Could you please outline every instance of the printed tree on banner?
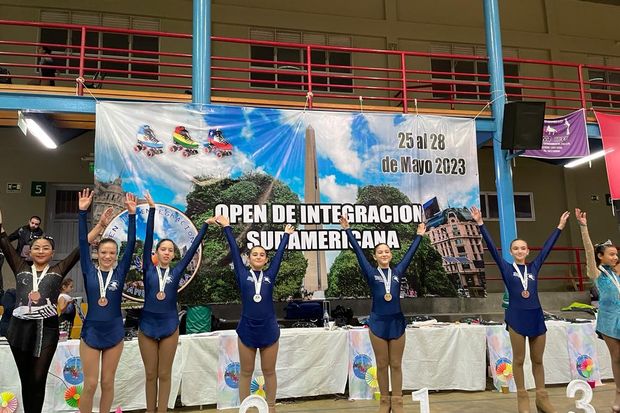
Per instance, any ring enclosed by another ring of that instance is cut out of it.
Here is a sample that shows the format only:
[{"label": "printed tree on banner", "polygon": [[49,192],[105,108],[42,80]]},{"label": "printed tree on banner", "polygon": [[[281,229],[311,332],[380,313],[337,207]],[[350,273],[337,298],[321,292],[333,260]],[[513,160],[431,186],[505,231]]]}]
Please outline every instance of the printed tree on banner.
[{"label": "printed tree on banner", "polygon": [[[411,264],[405,274],[407,282],[419,295],[432,294],[443,296],[457,296],[456,289],[450,281],[442,265],[442,256],[431,246],[429,238],[425,237],[422,241]],[[329,288],[326,294],[330,297],[358,297],[371,295],[369,289],[361,274],[355,254],[350,250],[340,252],[329,271]],[[367,205],[380,205],[384,204],[393,205],[411,204],[410,199],[398,189],[387,185],[369,186],[359,188],[356,203]],[[401,245],[400,250],[393,249],[393,263],[398,263],[403,257],[415,236],[417,225],[413,224],[352,224],[351,229],[356,230],[392,230],[397,232]],[[370,250],[366,250],[366,255],[370,262],[374,262]]]},{"label": "printed tree on banner", "polygon": [[[199,177],[200,182],[209,182],[203,186],[196,185],[187,196],[187,209],[185,213],[198,226],[214,213],[215,206],[219,204],[300,204],[299,198],[290,188],[280,181],[268,175],[259,173],[249,173],[237,179],[225,178]],[[195,305],[213,302],[239,301],[240,295],[232,267],[229,247],[220,228],[216,226],[210,226],[203,247],[203,263],[191,284],[181,292],[179,299],[182,304]],[[285,252],[274,290],[274,300],[281,300],[299,294],[308,263],[300,251]],[[248,231],[283,231],[283,225],[271,223],[270,218],[268,223],[233,224],[232,227],[242,254],[248,253],[245,242]],[[272,250],[269,255],[274,255]]]}]

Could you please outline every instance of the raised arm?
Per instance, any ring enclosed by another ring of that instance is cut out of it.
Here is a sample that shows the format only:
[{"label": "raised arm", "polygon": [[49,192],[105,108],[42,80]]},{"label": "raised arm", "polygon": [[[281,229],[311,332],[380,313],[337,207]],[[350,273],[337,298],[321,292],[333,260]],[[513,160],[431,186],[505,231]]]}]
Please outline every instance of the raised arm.
[{"label": "raised arm", "polygon": [[240,279],[242,271],[245,271],[245,266],[241,257],[240,251],[238,246],[228,218],[224,216],[217,216],[215,222],[223,228],[224,234],[229,246],[234,267],[236,276],[238,280],[239,284],[242,280]]},{"label": "raised arm", "polygon": [[424,223],[419,223],[416,233],[416,236],[411,244],[408,249],[405,255],[398,265],[395,268],[396,273],[402,275],[410,264],[419,246],[426,231],[426,227]]},{"label": "raised arm", "polygon": [[478,226],[481,234],[487,245],[489,252],[496,263],[500,268],[503,266],[505,261],[499,253],[490,235],[483,222],[481,211],[476,207],[471,207],[470,209],[472,217]]},{"label": "raised arm", "polygon": [[185,271],[186,268],[189,264],[196,252],[198,248],[201,244],[206,234],[209,225],[205,222],[202,226],[199,232],[194,239],[191,245],[184,256],[181,259],[175,268],[175,269],[179,274]]},{"label": "raised arm", "polygon": [[2,221],[1,210],[0,212],[0,248],[4,254],[7,262],[9,266],[12,270],[14,275],[18,273],[19,268],[24,264],[24,260],[18,255],[16,251],[12,246],[4,229],[2,226]]},{"label": "raised arm", "polygon": [[126,276],[128,271],[129,271],[132,260],[136,242],[136,216],[137,200],[134,194],[126,194],[125,204],[128,211],[128,219],[127,244],[122,258],[119,264],[119,270],[123,277]]},{"label": "raised arm", "polygon": [[269,267],[273,281],[274,283],[277,276],[281,263],[285,249],[288,245],[290,234],[292,234],[295,229],[293,225],[287,224],[285,227],[285,232],[282,237],[275,255],[274,256]]},{"label": "raised arm", "polygon": [[99,220],[95,226],[91,230],[88,234],[88,243],[91,244],[96,240],[98,236],[102,234],[112,218],[113,212],[112,207],[108,207],[102,214]]},{"label": "raised arm", "polygon": [[597,267],[596,263],[595,252],[594,246],[589,235],[587,224],[587,219],[586,212],[582,212],[579,208],[576,208],[575,211],[576,218],[579,224],[582,239],[586,256],[586,260],[587,276],[592,279],[597,279],[600,273]]},{"label": "raised arm", "polygon": [[350,227],[347,217],[341,216],[339,219],[342,228],[345,229],[349,242],[356,256],[364,277],[369,284],[372,280],[368,277],[373,273],[374,268],[369,262],[359,244],[355,238]]},{"label": "raised arm", "polygon": [[147,269],[153,267],[153,264],[151,258],[153,246],[154,221],[155,217],[156,207],[154,202],[149,193],[144,195],[147,200],[149,207],[146,229],[146,233],[144,242],[143,257],[143,277],[146,273]]},{"label": "raised arm", "polygon": [[79,208],[78,223],[78,241],[80,253],[80,261],[82,273],[84,274],[85,283],[88,283],[86,275],[93,266],[88,238],[87,219],[88,208],[89,208],[92,202],[94,192],[92,192],[87,188],[78,193],[78,204]]},{"label": "raised arm", "polygon": [[570,213],[566,210],[561,216],[558,225],[554,230],[546,241],[541,251],[532,263],[532,267],[538,270],[542,265],[547,258],[560,235],[562,230],[565,226]]}]

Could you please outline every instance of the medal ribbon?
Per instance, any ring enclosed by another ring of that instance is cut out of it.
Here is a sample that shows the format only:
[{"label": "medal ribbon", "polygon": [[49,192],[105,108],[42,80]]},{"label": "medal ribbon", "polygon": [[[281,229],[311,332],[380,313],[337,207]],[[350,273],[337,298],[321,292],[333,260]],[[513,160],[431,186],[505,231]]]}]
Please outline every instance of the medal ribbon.
[{"label": "medal ribbon", "polygon": [[391,284],[392,272],[391,268],[388,267],[388,273],[387,278],[384,273],[380,267],[377,267],[377,269],[383,280],[383,281],[385,288],[386,294],[390,294],[391,288]]},{"label": "medal ribbon", "polygon": [[164,292],[165,284],[165,282],[167,278],[169,273],[170,267],[166,268],[164,273],[162,277],[161,269],[158,265],[156,268],[158,274],[159,286],[159,292]]},{"label": "medal ribbon", "polygon": [[33,287],[32,291],[37,292],[38,290],[38,286],[39,284],[47,274],[48,270],[50,269],[49,265],[46,265],[46,266],[41,273],[40,277],[37,274],[36,266],[33,264],[31,267],[32,274],[33,278]]},{"label": "medal ribbon", "polygon": [[109,271],[104,284],[103,277],[101,270],[97,267],[98,282],[100,294],[100,298],[105,298],[106,294],[106,291],[111,281],[113,274],[113,269]]},{"label": "medal ribbon", "polygon": [[262,269],[258,278],[256,276],[252,270],[250,270],[250,273],[254,282],[255,290],[255,295],[260,295],[260,293],[264,276]]},{"label": "medal ribbon", "polygon": [[525,265],[525,269],[524,274],[522,274],[517,264],[513,262],[513,266],[519,277],[521,281],[524,291],[528,291],[528,274],[527,265]]}]

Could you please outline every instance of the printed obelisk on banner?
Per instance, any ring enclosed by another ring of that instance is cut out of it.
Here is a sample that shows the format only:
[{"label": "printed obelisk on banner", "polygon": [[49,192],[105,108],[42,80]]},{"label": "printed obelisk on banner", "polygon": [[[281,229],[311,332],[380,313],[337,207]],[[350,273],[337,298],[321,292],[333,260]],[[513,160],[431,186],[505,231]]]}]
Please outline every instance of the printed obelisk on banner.
[{"label": "printed obelisk on banner", "polygon": [[[305,142],[304,199],[306,203],[320,204],[320,193],[317,162],[315,132],[311,126],[306,127]],[[327,268],[324,251],[305,251],[304,255],[308,263],[304,280],[304,289],[309,292],[322,291],[327,290]],[[303,227],[307,230],[313,231],[322,229],[322,225],[306,225]]]}]

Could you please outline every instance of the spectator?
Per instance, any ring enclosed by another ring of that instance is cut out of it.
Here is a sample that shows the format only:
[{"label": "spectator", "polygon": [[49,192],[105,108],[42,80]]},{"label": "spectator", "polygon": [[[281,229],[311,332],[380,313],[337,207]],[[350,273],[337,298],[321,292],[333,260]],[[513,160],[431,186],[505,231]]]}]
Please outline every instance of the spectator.
[{"label": "spectator", "polygon": [[43,236],[44,232],[40,226],[41,222],[41,218],[35,215],[31,217],[27,225],[22,226],[9,235],[9,241],[18,241],[16,249],[18,255],[27,261],[31,261],[30,252],[30,242],[35,238]]},{"label": "spectator", "polygon": [[51,53],[51,49],[46,46],[42,46],[38,48],[38,53],[43,55],[38,58],[38,64],[40,67],[36,69],[43,77],[48,79],[42,79],[39,84],[45,86],[55,86],[54,76],[55,78],[56,69],[48,66],[54,66],[54,61]]},{"label": "spectator", "polygon": [[59,319],[59,328],[61,332],[64,331],[67,333],[67,337],[70,337],[73,326],[73,324],[76,314],[76,307],[75,299],[70,294],[73,290],[74,283],[70,277],[66,277],[61,284],[61,292],[58,299],[58,309],[60,314]]}]

